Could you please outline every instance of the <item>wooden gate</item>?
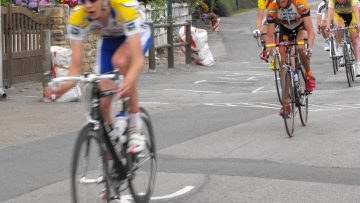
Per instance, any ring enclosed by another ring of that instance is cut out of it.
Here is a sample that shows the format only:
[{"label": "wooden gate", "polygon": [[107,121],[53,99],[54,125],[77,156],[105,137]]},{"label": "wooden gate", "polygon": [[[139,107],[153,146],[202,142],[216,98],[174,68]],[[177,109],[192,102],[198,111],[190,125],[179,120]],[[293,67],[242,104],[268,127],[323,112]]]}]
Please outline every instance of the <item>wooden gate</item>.
[{"label": "wooden gate", "polygon": [[44,51],[42,45],[43,38],[42,30],[48,28],[48,18],[42,17],[29,11],[27,8],[21,7],[9,6],[7,7],[1,7],[2,23],[2,32],[1,36],[2,44],[2,53],[3,79],[4,87],[9,87],[13,84],[23,82],[40,80],[42,77],[42,60]]}]

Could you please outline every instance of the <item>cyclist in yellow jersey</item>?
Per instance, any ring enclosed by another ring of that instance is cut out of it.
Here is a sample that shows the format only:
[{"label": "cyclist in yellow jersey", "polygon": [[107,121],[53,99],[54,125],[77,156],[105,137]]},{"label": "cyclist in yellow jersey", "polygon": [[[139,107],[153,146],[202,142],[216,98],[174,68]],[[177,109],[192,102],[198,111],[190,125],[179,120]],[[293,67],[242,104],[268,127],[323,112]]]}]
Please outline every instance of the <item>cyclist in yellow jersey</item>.
[{"label": "cyclist in yellow jersey", "polygon": [[[258,8],[256,24],[256,28],[253,32],[254,37],[257,38],[262,38],[260,39],[266,41],[266,35],[263,35],[262,37],[262,33],[266,33],[266,27],[268,23],[267,23],[266,19],[266,15],[264,15],[264,13],[270,4],[273,0],[258,0]],[[274,61],[270,59],[269,67],[272,71],[274,68]]]},{"label": "cyclist in yellow jersey", "polygon": [[[99,70],[97,72],[101,74],[110,72],[117,67],[124,76],[122,84],[117,88],[111,80],[105,80],[100,82],[101,90],[116,89],[121,97],[130,96],[130,137],[128,149],[129,153],[136,153],[142,151],[145,145],[145,138],[142,134],[142,122],[140,116],[137,96],[136,83],[143,69],[144,59],[144,54],[150,46],[152,40],[149,27],[145,24],[143,15],[137,0],[81,0],[82,5],[76,6],[73,10],[70,16],[67,28],[67,34],[70,39],[72,54],[72,63],[69,71],[69,75],[78,75],[82,73],[81,65],[83,54],[84,40],[87,34],[95,30],[101,33],[101,44],[98,48],[98,62]],[[112,120],[110,114],[111,98],[106,97],[100,101],[102,112],[104,115],[107,131],[111,137],[116,136],[112,126]],[[58,98],[76,84],[72,81],[62,83],[54,92],[48,88],[44,93],[50,98],[54,93]]]},{"label": "cyclist in yellow jersey", "polygon": [[[360,76],[360,50],[358,42],[359,38],[359,30],[358,26],[360,25],[359,14],[358,4],[358,0],[330,0],[328,5],[328,9],[327,30],[331,29],[330,28],[331,23],[334,19],[334,23],[336,27],[353,26],[357,27],[349,30],[355,54],[355,57],[357,62],[355,70],[357,76]],[[339,48],[336,55],[343,55],[341,46],[338,46]],[[340,37],[336,38],[339,45],[341,41]]]}]

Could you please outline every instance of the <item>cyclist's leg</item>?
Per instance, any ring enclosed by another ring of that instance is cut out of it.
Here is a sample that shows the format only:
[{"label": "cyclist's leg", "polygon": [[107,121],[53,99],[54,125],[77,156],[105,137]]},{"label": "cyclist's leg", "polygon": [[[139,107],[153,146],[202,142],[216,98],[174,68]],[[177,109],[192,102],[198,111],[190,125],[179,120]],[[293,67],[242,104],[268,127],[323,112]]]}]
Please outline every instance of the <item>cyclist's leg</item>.
[{"label": "cyclist's leg", "polygon": [[[306,81],[306,89],[308,92],[312,92],[314,90],[315,86],[315,78],[311,70],[310,63],[310,57],[306,56],[306,55],[304,52],[304,45],[299,45],[298,48],[298,52],[300,59],[301,62],[305,69]],[[308,35],[307,31],[300,28],[297,35],[297,41],[303,41]]]},{"label": "cyclist's leg", "polygon": [[[354,52],[357,64],[356,62],[356,75],[360,75],[360,49],[358,41],[359,41],[359,35],[356,29],[351,29],[350,31],[349,29],[352,45],[353,49],[355,53]],[[356,22],[354,14],[353,13],[351,24],[350,22],[350,26],[352,26],[356,24]]]},{"label": "cyclist's leg", "polygon": [[[111,62],[111,59],[117,47],[125,41],[125,37],[120,37],[118,38],[108,38],[102,39],[102,40],[99,47],[98,60],[98,64],[99,68],[98,73],[102,74],[113,71],[113,66]],[[111,128],[106,130],[108,131],[108,132],[112,130],[112,124],[111,113],[110,109],[112,98],[110,97],[104,97],[106,98],[101,98],[100,102],[102,113],[105,119],[105,123]],[[107,90],[116,88],[116,87],[113,81],[109,80],[102,80],[99,84],[101,90]]]},{"label": "cyclist's leg", "polygon": [[[334,13],[334,23],[336,28],[337,28],[341,27],[340,28],[345,26],[345,22],[343,18],[338,14],[335,11]],[[335,35],[338,47],[338,52],[341,52],[340,54],[342,55],[342,54],[341,37],[342,37],[340,32],[336,32],[336,35]]]},{"label": "cyclist's leg", "polygon": [[[284,47],[279,47],[279,52],[281,57],[280,76],[281,83],[283,86],[282,88],[284,92],[283,99],[285,106],[289,106],[290,101],[289,98],[289,84],[285,84],[285,77],[285,73],[283,65],[285,64],[286,58],[286,48]],[[282,25],[280,23],[279,28],[279,43],[290,40],[289,39],[289,35],[291,34],[290,30],[289,30]],[[285,114],[283,113],[288,113],[287,110],[282,107],[281,108],[279,113],[281,116]]]}]

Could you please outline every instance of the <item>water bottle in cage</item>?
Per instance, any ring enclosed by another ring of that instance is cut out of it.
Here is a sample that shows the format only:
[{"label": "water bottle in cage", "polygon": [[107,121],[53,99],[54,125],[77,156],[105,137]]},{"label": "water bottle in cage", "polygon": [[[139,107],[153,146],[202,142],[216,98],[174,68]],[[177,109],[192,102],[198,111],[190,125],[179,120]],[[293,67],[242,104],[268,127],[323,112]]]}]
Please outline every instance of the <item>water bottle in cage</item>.
[{"label": "water bottle in cage", "polygon": [[119,99],[117,99],[113,102],[115,102],[115,106],[116,106],[114,110],[117,112],[118,112],[115,116],[115,124],[114,126],[116,134],[118,137],[121,143],[125,143],[126,141],[126,135],[124,135],[125,132],[127,127],[128,119],[127,113],[123,111],[123,101]]}]

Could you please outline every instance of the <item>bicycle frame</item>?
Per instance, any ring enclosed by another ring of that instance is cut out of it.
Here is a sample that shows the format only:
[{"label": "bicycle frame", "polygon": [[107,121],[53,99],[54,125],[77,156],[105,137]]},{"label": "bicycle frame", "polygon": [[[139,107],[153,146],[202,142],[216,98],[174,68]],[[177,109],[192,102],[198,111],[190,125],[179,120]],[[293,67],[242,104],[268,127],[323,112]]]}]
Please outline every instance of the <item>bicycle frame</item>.
[{"label": "bicycle frame", "polygon": [[[99,130],[103,131],[99,133],[101,137],[100,137],[104,142],[106,147],[109,151],[112,157],[116,167],[115,168],[118,174],[119,181],[123,180],[127,178],[127,171],[119,158],[109,137],[105,129],[105,126],[103,116],[101,112],[100,104],[100,100],[101,98],[111,96],[115,94],[112,90],[101,91],[97,82],[95,82],[91,85],[93,85],[90,98],[91,98],[91,104],[90,115],[87,119],[89,123],[93,125],[93,130],[97,131]],[[127,111],[127,102],[123,102],[123,111]]]}]

